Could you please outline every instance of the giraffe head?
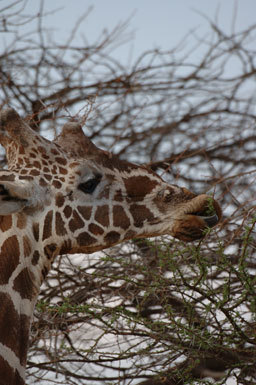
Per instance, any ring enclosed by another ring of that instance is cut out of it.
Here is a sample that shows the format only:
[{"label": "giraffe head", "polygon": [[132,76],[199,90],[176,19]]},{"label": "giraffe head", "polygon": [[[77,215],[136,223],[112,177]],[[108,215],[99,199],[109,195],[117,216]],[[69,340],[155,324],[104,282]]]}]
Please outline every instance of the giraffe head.
[{"label": "giraffe head", "polygon": [[[216,226],[221,216],[221,210],[217,202],[206,195],[196,195],[184,188],[168,184],[148,168],[121,160],[114,155],[98,148],[85,136],[80,125],[74,122],[67,123],[63,128],[61,133],[52,143],[33,131],[19,116],[13,109],[7,109],[1,113],[0,139],[6,151],[8,170],[0,170],[0,224],[12,215],[15,226],[30,227],[30,243],[32,236],[39,254],[43,253],[50,261],[55,255],[79,252],[90,253],[113,245],[134,237],[147,237],[168,234],[185,241],[190,241],[203,238],[205,228]],[[209,203],[211,199],[212,211],[209,215]]]},{"label": "giraffe head", "polygon": [[55,256],[75,252],[90,253],[116,244],[134,237],[147,237],[168,234],[185,241],[200,239],[204,234],[204,230],[217,224],[221,216],[221,209],[216,201],[211,200],[211,211],[209,215],[209,197],[205,195],[196,195],[183,188],[167,184],[156,174],[146,168],[119,159],[114,155],[99,149],[86,137],[78,123],[69,123],[64,126],[61,134],[52,142],[45,139],[31,129],[14,110],[8,109],[0,113],[0,143],[5,147],[8,169],[0,170],[0,301],[1,305],[0,320],[0,384],[25,384],[25,368],[28,345],[29,327],[40,285],[48,271]]}]

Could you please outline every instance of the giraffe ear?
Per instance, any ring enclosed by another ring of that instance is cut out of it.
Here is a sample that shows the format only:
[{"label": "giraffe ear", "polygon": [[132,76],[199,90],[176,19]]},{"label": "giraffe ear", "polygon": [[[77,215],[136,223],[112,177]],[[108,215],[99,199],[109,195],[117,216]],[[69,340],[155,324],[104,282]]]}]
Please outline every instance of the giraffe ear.
[{"label": "giraffe ear", "polygon": [[6,108],[0,112],[0,142],[5,148],[11,140],[18,144],[24,147],[28,147],[33,142],[33,138],[37,135],[19,115],[14,109],[10,108]]},{"label": "giraffe ear", "polygon": [[14,182],[4,182],[0,181],[0,215],[8,215],[21,211],[24,207],[28,205],[28,200],[24,198],[24,193],[23,188],[16,183]]},{"label": "giraffe ear", "polygon": [[63,126],[61,134],[56,138],[54,142],[58,144],[63,149],[67,152],[76,157],[82,158],[86,158],[95,156],[100,151],[90,140],[83,132],[81,125],[77,122],[69,122]]},{"label": "giraffe ear", "polygon": [[[8,167],[14,169],[18,165],[20,168],[19,162],[19,158],[29,157],[30,150],[34,147],[36,142],[43,149],[43,153],[48,152],[44,150],[44,144],[47,146],[49,142],[48,140],[42,137],[32,129],[29,126],[24,119],[21,118],[15,110],[11,108],[8,108],[0,111],[0,141],[1,145],[5,148],[6,152],[6,156]],[[38,150],[38,157],[40,157],[42,153]]]}]

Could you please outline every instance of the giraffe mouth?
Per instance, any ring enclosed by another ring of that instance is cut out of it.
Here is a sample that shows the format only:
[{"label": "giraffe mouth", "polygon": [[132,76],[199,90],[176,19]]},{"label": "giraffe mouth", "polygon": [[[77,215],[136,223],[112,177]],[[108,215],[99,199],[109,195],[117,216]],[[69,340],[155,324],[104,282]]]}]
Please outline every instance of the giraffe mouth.
[{"label": "giraffe mouth", "polygon": [[205,195],[194,197],[191,201],[187,202],[187,206],[185,211],[181,217],[177,219],[174,225],[173,232],[172,234],[174,237],[187,242],[196,240],[201,239],[205,236],[207,228],[212,228],[218,224],[222,216],[221,209],[218,203],[214,200]]},{"label": "giraffe mouth", "polygon": [[222,216],[221,208],[220,207],[218,203],[212,198],[208,196],[203,194],[204,195],[200,195],[193,199],[186,212],[187,215],[192,215],[197,217],[204,221],[209,227],[213,227],[214,226],[218,223]]},{"label": "giraffe mouth", "polygon": [[221,210],[219,206],[215,200],[211,208],[208,207],[203,209],[199,211],[196,211],[188,212],[187,215],[192,215],[199,218],[206,223],[207,226],[211,228],[218,224],[219,220],[220,221],[222,214],[221,215]]},{"label": "giraffe mouth", "polygon": [[204,213],[191,213],[191,215],[194,215],[198,217],[206,223],[208,227],[212,228],[213,227],[218,223],[220,219],[216,212],[215,214],[209,216],[203,215],[202,214]]}]

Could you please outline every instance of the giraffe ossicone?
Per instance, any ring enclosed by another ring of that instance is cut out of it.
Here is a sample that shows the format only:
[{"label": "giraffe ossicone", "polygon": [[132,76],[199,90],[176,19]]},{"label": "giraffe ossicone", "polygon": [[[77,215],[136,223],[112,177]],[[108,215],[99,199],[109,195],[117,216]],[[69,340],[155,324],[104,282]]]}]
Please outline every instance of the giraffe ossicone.
[{"label": "giraffe ossicone", "polygon": [[206,228],[215,226],[221,218],[221,209],[217,202],[211,198],[211,212],[209,216],[209,198],[206,194],[196,195],[184,188],[168,184],[152,171],[144,167],[121,160],[116,156],[98,148],[85,136],[79,123],[73,122],[65,124],[60,135],[52,143],[31,129],[15,110],[9,108],[0,112],[0,143],[5,147],[8,169],[0,170],[0,327],[0,384],[25,385],[25,371],[30,325],[34,307],[40,287],[56,256],[69,253],[91,253],[111,246],[135,237],[148,237],[168,234],[184,241],[190,241],[202,238]]}]

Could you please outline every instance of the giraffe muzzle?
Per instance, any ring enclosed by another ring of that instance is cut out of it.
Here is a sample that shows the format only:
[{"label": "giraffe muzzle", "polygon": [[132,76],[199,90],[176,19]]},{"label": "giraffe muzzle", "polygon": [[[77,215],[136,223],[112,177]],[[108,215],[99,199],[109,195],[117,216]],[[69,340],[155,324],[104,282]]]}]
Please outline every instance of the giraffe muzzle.
[{"label": "giraffe muzzle", "polygon": [[185,209],[181,215],[177,218],[174,224],[172,231],[172,235],[176,238],[187,242],[190,241],[201,239],[206,235],[205,230],[208,228],[212,228],[218,224],[222,216],[222,212],[220,206],[215,200],[208,196],[204,194],[192,198],[185,206]]}]

